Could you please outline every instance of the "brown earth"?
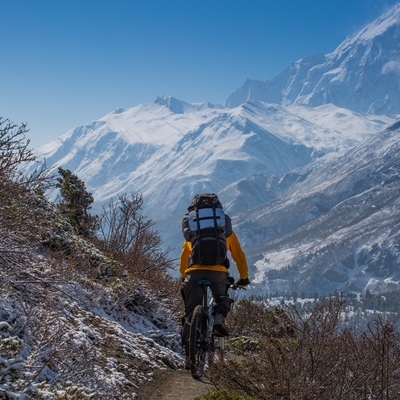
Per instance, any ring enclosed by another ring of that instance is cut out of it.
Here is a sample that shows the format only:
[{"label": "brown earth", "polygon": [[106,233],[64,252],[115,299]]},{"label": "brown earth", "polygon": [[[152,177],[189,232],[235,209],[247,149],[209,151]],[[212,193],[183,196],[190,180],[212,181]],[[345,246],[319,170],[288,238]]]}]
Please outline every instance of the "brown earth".
[{"label": "brown earth", "polygon": [[207,377],[206,375],[200,380],[196,380],[192,378],[190,371],[182,369],[182,370],[165,369],[158,372],[152,381],[147,383],[139,389],[137,400],[192,400],[196,398],[203,399],[202,395],[214,389],[214,387]]}]

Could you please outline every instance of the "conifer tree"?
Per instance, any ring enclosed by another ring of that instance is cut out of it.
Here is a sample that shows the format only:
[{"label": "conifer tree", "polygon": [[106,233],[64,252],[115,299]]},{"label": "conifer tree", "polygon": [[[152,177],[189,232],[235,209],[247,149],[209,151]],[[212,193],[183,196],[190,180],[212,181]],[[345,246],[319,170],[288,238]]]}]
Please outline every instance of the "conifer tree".
[{"label": "conifer tree", "polygon": [[57,206],[63,216],[64,215],[68,219],[72,226],[76,229],[77,233],[85,237],[92,236],[97,227],[97,216],[93,216],[88,213],[94,200],[92,194],[87,191],[84,182],[69,170],[66,170],[59,166],[58,171],[60,177],[58,177],[56,187],[60,189],[61,199]]}]

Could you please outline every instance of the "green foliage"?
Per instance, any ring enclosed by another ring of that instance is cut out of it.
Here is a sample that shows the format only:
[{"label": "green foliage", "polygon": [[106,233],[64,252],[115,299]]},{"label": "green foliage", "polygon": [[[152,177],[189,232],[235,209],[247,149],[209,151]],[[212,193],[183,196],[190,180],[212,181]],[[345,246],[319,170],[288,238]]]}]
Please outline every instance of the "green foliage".
[{"label": "green foliage", "polygon": [[252,337],[246,336],[238,336],[227,340],[226,345],[227,350],[235,353],[250,352],[256,352],[260,347],[260,341],[257,339]]},{"label": "green foliage", "polygon": [[57,206],[61,214],[66,217],[79,234],[85,237],[88,237],[93,235],[97,227],[97,217],[89,214],[89,211],[94,200],[92,194],[87,191],[83,181],[70,171],[59,167],[58,172],[60,176],[57,179],[56,187],[60,189],[61,199]]}]

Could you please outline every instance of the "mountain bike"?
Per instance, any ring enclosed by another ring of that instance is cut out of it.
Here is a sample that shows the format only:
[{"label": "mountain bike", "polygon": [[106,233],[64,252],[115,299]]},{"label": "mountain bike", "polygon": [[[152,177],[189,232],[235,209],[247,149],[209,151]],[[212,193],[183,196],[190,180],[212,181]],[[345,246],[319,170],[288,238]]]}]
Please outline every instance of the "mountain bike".
[{"label": "mountain bike", "polygon": [[[207,280],[199,280],[196,284],[201,285],[203,292],[202,304],[196,306],[192,314],[189,338],[189,355],[192,377],[196,379],[200,379],[204,371],[207,360],[210,367],[214,362],[223,362],[225,347],[225,337],[214,334],[214,318],[213,314],[214,306],[214,301],[212,296],[211,287],[212,283]],[[236,285],[231,285],[230,289],[236,289]]]}]

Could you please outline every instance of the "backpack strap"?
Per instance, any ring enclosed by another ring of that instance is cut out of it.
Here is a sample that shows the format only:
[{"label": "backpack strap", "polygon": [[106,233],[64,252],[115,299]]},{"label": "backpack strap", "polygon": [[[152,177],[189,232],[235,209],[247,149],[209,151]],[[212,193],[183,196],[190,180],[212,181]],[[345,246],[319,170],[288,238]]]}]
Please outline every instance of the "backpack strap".
[{"label": "backpack strap", "polygon": [[[197,240],[200,241],[202,237],[201,236],[200,221],[198,209],[196,207],[196,222],[198,235]],[[201,245],[199,248],[199,260],[201,263],[201,256],[202,258],[201,251]]]}]

